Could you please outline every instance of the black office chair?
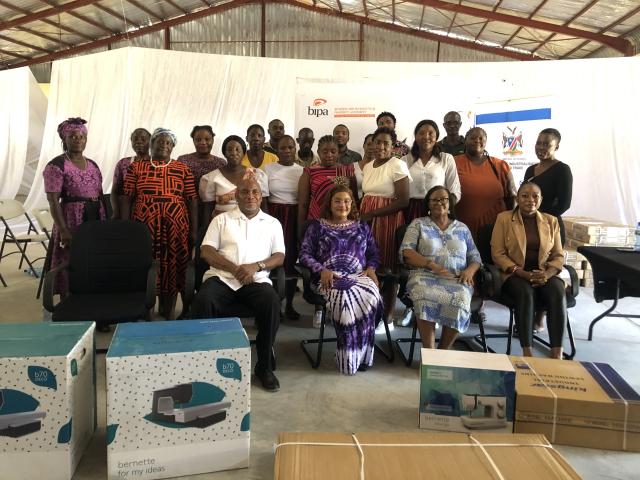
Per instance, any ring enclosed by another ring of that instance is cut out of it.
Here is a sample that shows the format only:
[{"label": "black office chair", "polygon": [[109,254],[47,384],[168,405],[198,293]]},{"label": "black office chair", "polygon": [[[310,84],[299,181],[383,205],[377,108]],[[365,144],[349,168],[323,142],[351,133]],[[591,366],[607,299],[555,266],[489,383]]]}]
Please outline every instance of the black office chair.
[{"label": "black office chair", "polygon": [[[52,314],[52,321],[92,321],[104,325],[148,319],[150,310],[156,303],[157,264],[152,255],[152,245],[151,236],[147,226],[139,222],[127,221],[89,221],[80,225],[74,234],[69,263],[52,269],[46,274],[43,290],[43,307]],[[69,279],[69,295],[57,304],[53,303],[53,287],[56,276],[63,271],[67,271]]]},{"label": "black office chair", "polygon": [[[316,307],[320,307],[322,312],[321,320],[318,338],[301,340],[300,345],[305,355],[314,369],[318,368],[321,362],[323,346],[324,342],[337,342],[337,337],[325,338],[324,335],[327,319],[326,299],[320,294],[315,292],[312,286],[311,274],[310,270],[302,265],[298,264],[295,268],[300,272],[303,282],[303,299],[308,303]],[[383,319],[388,347],[386,351],[376,343],[373,348],[384,357],[389,363],[393,362],[395,358],[392,341],[388,325],[385,319]],[[315,359],[307,346],[312,344],[317,344]],[[303,238],[308,224],[308,222],[303,226],[302,233]],[[379,275],[379,279],[381,283],[386,280],[384,275]]]},{"label": "black office chair", "polygon": [[[417,320],[413,314],[412,319],[412,333],[411,337],[404,337],[396,339],[395,342],[399,353],[407,367],[411,367],[413,362],[415,347],[418,340],[418,327]],[[409,272],[405,265],[401,264],[399,280],[399,286],[398,297],[403,304],[409,309],[413,310],[413,302],[409,297],[406,289]],[[481,268],[477,273],[474,279],[480,296],[473,295],[470,308],[472,313],[478,312],[482,306],[482,296],[485,271]],[[454,343],[464,343],[469,350],[477,350],[476,345],[476,337],[458,337]],[[478,325],[480,333],[477,337],[480,339],[479,343],[482,351],[488,352],[488,348],[486,342],[483,322],[481,321]],[[407,228],[404,224],[396,230],[396,245],[401,246]],[[406,356],[401,346],[404,343],[410,343],[409,352]]]},{"label": "black office chair", "polygon": [[[509,320],[508,333],[502,334],[486,334],[485,339],[500,338],[507,338],[507,345],[506,354],[510,355],[512,338],[515,334],[515,317],[514,313],[515,303],[511,297],[501,291],[503,282],[498,268],[493,263],[491,255],[491,239],[493,228],[492,224],[481,227],[478,232],[478,247],[486,269],[487,298],[508,308],[510,316]],[[579,280],[575,269],[569,265],[563,267],[569,272],[571,283],[565,291],[566,297],[567,309],[575,307],[577,297],[579,293]],[[570,353],[563,352],[563,358],[572,360],[576,352],[575,340],[572,331],[569,315],[567,313],[567,334],[571,348]],[[534,333],[533,340],[548,348],[551,348],[550,341]],[[539,303],[535,305],[537,310],[544,310],[545,306]],[[495,352],[489,346],[489,352]]]}]

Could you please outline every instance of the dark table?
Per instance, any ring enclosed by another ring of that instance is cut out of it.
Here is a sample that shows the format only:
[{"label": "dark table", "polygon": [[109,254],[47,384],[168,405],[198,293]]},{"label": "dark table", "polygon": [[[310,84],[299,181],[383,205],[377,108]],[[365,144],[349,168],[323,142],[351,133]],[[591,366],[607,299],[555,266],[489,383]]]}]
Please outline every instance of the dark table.
[{"label": "dark table", "polygon": [[613,317],[640,318],[639,314],[611,314],[616,307],[620,298],[627,297],[640,297],[640,252],[621,251],[614,247],[581,246],[576,250],[587,258],[592,267],[594,282],[594,299],[599,303],[605,300],[614,300],[612,306],[592,321],[589,327],[588,341],[592,340],[594,325],[603,318],[607,316]]}]

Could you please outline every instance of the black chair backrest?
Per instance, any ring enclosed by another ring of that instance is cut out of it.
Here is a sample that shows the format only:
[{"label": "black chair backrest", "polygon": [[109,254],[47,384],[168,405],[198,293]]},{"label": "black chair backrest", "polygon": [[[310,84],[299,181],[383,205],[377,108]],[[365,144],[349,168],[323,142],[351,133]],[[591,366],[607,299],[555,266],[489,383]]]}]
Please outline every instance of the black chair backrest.
[{"label": "black chair backrest", "polygon": [[493,264],[491,252],[491,241],[492,233],[494,225],[492,224],[481,226],[478,230],[476,247],[477,247],[481,256],[483,263],[488,264]]},{"label": "black chair backrest", "polygon": [[402,244],[408,225],[401,225],[396,229],[395,236],[395,245],[397,246],[398,250]]},{"label": "black chair backrest", "polygon": [[153,260],[151,236],[147,226],[139,222],[127,221],[90,221],[81,224],[73,235],[69,266],[69,284],[71,294],[112,293],[146,291],[147,274]]}]

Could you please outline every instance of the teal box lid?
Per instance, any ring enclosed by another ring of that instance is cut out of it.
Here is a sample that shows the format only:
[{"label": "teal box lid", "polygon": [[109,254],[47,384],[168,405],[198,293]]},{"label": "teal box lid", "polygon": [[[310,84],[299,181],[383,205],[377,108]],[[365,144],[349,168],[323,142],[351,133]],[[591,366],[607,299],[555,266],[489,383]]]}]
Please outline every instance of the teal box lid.
[{"label": "teal box lid", "polygon": [[107,358],[133,356],[216,350],[249,347],[249,341],[243,329],[239,318],[222,318],[214,319],[128,323],[119,324],[113,337],[107,354]]},{"label": "teal box lid", "polygon": [[0,324],[0,358],[46,356],[67,356],[94,323],[92,322],[42,322],[40,323]]}]

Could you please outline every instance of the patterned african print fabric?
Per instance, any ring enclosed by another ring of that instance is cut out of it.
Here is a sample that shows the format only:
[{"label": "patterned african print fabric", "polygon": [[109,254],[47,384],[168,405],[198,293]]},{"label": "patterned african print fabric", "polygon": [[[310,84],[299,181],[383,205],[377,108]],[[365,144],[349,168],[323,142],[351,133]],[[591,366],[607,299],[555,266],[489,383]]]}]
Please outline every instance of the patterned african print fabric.
[{"label": "patterned african print fabric", "polygon": [[[380,250],[380,258],[382,266],[391,270],[391,272],[396,272],[398,266],[397,249],[395,237],[396,230],[405,223],[403,210],[391,214],[377,217],[373,217],[371,221],[371,229],[376,242]],[[385,197],[365,195],[361,204],[360,210],[361,214],[370,212],[386,206],[395,200],[394,199]]]},{"label": "patterned african print fabric", "polygon": [[201,177],[210,172],[226,165],[227,163],[226,159],[210,154],[207,159],[203,159],[197,156],[197,153],[191,153],[189,154],[182,155],[177,158],[177,162],[183,163],[187,165],[191,171],[194,177],[194,184],[198,187]]},{"label": "patterned african print fabric", "polygon": [[[48,163],[43,172],[45,192],[50,193],[60,193],[61,201],[65,197],[90,198],[99,198],[102,194],[102,175],[96,163],[88,158],[85,170],[80,169],[63,154],[55,158]],[[78,226],[83,223],[85,203],[80,201],[70,202],[62,201],[61,205],[65,223],[72,235]],[[60,234],[58,225],[54,225],[52,233],[51,270],[69,261],[69,248],[60,246]],[[56,276],[54,287],[54,294],[64,294],[68,292],[68,277],[65,271]],[[105,220],[106,216],[104,205],[100,204],[100,218]]]},{"label": "patterned african print fabric", "polygon": [[173,161],[165,166],[161,161],[155,160],[156,168],[148,161],[132,162],[125,178],[124,194],[135,197],[132,219],[146,224],[149,228],[152,236],[154,258],[160,262],[159,292],[165,295],[175,294],[184,288],[186,267],[190,258],[189,237],[190,230],[188,209],[186,202],[196,198],[193,176],[187,165]]},{"label": "patterned african print fabric", "polygon": [[355,185],[355,174],[353,164],[348,165],[338,165],[331,167],[316,166],[305,168],[303,171],[309,175],[310,193],[310,199],[307,219],[319,219],[325,195],[335,186],[334,179],[339,176],[346,177],[349,181]]},{"label": "patterned african print fabric", "polygon": [[311,270],[313,284],[318,285],[322,269],[328,269],[339,274],[340,278],[334,278],[331,290],[318,290],[327,300],[327,313],[333,321],[337,339],[336,361],[340,372],[351,375],[356,373],[360,365],[372,366],[373,362],[375,333],[375,327],[383,318],[383,303],[378,289],[372,279],[363,274],[368,267],[377,268],[379,264],[377,247],[367,223],[357,221],[344,225],[332,225],[323,220],[310,221],[300,248],[300,262]]},{"label": "patterned african print fabric", "polygon": [[[470,309],[473,287],[458,283],[458,278],[448,279],[440,277],[425,268],[417,268],[410,271],[407,287],[408,294],[414,304],[414,308],[417,318],[452,328],[460,332],[466,331],[469,325]],[[466,225],[454,219],[443,232],[429,217],[423,217],[414,220],[408,227],[399,250],[399,256],[406,249],[413,249],[430,260],[446,268],[456,276],[473,262],[481,263],[480,255],[473,241],[470,231]]]}]

